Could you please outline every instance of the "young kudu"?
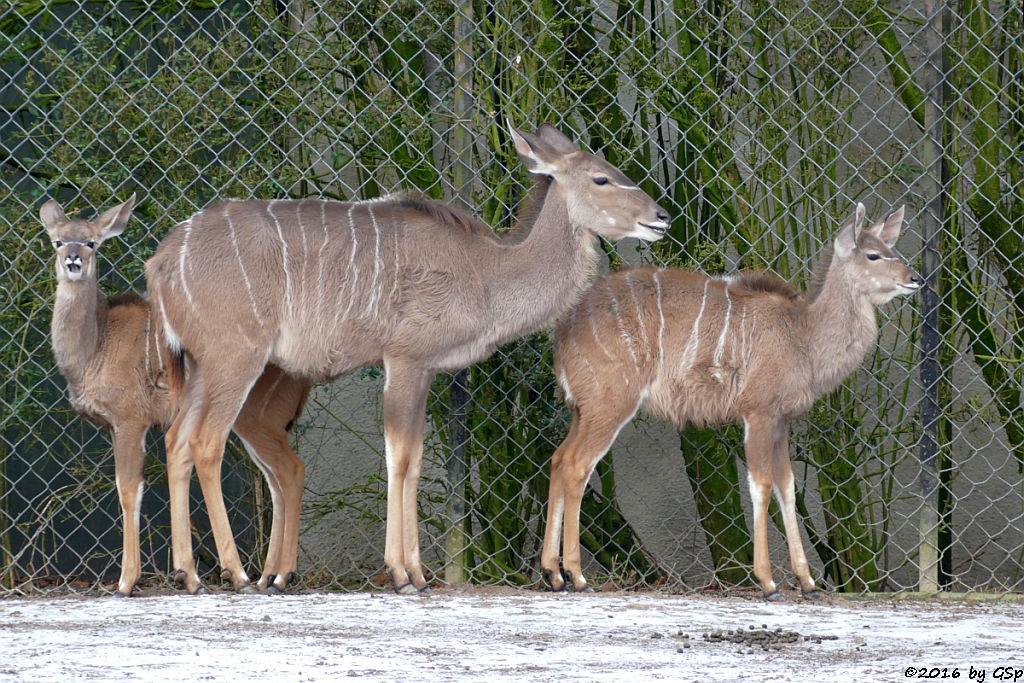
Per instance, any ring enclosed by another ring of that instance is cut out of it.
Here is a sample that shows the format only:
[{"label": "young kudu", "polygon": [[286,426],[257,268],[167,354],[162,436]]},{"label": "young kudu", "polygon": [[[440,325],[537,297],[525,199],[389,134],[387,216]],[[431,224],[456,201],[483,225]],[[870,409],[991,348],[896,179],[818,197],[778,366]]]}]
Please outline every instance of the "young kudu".
[{"label": "young kudu", "polygon": [[[143,485],[145,435],[151,426],[167,429],[177,414],[180,398],[166,383],[163,344],[147,300],[136,294],[124,294],[108,301],[99,290],[96,253],[102,242],[121,233],[129,221],[135,198],[106,211],[93,221],[69,220],[58,203],[50,199],[41,207],[40,218],[56,251],[57,288],[51,330],[53,349],[58,366],[67,381],[70,402],[76,411],[112,430],[115,464],[115,479],[123,515],[123,554],[118,593],[128,597],[140,576],[139,523]],[[298,527],[305,467],[288,446],[286,430],[303,406],[311,384],[285,375],[279,368],[268,366],[250,393],[232,427],[268,480],[272,496],[273,518],[267,559],[259,587],[266,588],[271,580],[282,590],[296,564]],[[172,510],[172,524],[184,526],[183,534],[189,535],[188,496],[190,465],[168,462],[168,471],[186,472],[186,477],[169,477],[172,508],[184,505],[184,511]],[[187,451],[180,450],[167,457],[190,457]]]},{"label": "young kudu", "polygon": [[[395,589],[404,593],[425,589],[418,539],[417,490],[421,467],[426,401],[431,378],[439,371],[454,371],[489,356],[498,345],[542,326],[569,308],[593,271],[599,237],[659,239],[668,227],[668,214],[614,166],[580,149],[552,126],[544,124],[534,136],[509,128],[515,147],[528,171],[541,176],[532,225],[502,240],[469,215],[434,201],[396,196],[366,202],[292,201],[227,201],[208,207],[171,231],[146,267],[150,292],[169,339],[183,352],[189,375],[184,408],[169,432],[169,449],[192,449],[214,528],[221,563],[240,588],[248,581],[238,561],[220,490],[220,464],[227,431],[253,381],[268,361],[298,375],[328,380],[369,364],[384,367],[383,414],[388,482],[385,562]],[[175,553],[176,566],[191,571],[191,557]],[[193,575],[187,584],[194,590],[199,580]]]},{"label": "young kudu", "polygon": [[[817,597],[798,531],[788,441],[789,421],[803,415],[817,398],[837,387],[859,364],[877,336],[875,307],[920,288],[921,278],[892,252],[903,222],[903,208],[862,231],[865,208],[859,203],[819,262],[810,290],[802,296],[774,276],[758,273],[716,278],[686,271],[645,268],[623,270],[599,280],[555,329],[555,372],[575,415],[568,435],[552,458],[547,524],[541,560],[542,571],[556,590],[564,588],[566,578],[575,590],[585,590],[579,544],[580,498],[595,466],[612,445],[620,429],[643,407],[681,427],[743,421],[749,487],[753,503],[754,573],[768,599],[783,599],[772,579],[767,547],[767,508],[772,489],[780,503],[792,564],[805,596]],[[564,515],[563,575],[559,573],[558,545]]]}]

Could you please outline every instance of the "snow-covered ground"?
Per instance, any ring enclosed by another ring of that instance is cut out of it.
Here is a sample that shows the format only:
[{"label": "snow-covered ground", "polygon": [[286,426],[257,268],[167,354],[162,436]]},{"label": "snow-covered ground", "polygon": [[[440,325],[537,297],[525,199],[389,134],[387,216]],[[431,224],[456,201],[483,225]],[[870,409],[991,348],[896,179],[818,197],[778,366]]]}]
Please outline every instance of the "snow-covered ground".
[{"label": "snow-covered ground", "polygon": [[[405,597],[383,592],[270,596],[223,593],[203,596],[161,595],[123,599],[91,596],[0,600],[0,681],[107,680],[111,681],[228,680],[316,681],[352,677],[381,681],[544,680],[598,681],[667,680],[756,680],[763,681],[844,680],[879,681],[915,678],[977,680],[1024,680],[1024,604],[1017,602],[941,602],[827,599],[824,604],[810,604],[793,596],[780,605],[751,599],[641,593],[553,594],[509,589],[442,589],[425,596]],[[705,639],[706,635],[751,627],[756,632],[796,631],[801,638],[772,648]]]}]

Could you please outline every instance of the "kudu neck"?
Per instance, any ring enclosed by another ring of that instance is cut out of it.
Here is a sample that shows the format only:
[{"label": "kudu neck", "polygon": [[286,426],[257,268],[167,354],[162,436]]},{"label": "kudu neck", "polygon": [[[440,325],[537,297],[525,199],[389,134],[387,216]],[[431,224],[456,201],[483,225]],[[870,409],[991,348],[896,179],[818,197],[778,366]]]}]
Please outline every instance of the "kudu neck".
[{"label": "kudu neck", "polygon": [[816,273],[817,284],[815,293],[805,310],[805,323],[809,332],[807,341],[816,383],[820,391],[831,391],[859,366],[864,356],[874,343],[878,330],[875,309],[868,298],[857,285],[851,273],[838,258],[833,257],[830,262],[819,264],[819,268],[828,268],[827,273]]},{"label": "kudu neck", "polygon": [[72,385],[81,381],[98,349],[107,312],[107,303],[94,278],[88,278],[78,281],[58,281],[51,330],[55,358],[61,372]]},{"label": "kudu neck", "polygon": [[578,292],[590,276],[596,252],[597,237],[588,231],[571,223],[565,193],[558,183],[550,181],[537,205],[512,231],[520,234],[514,241],[501,244],[488,255],[484,275],[491,283],[491,293],[499,323],[515,320],[518,324],[507,332],[516,336],[523,330],[536,329],[562,313],[575,303]]}]

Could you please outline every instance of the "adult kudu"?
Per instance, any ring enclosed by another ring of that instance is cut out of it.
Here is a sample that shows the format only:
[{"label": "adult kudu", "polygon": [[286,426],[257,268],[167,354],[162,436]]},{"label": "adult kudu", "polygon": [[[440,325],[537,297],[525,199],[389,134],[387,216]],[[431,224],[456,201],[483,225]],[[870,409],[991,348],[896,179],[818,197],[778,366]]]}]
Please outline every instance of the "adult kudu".
[{"label": "adult kudu", "polygon": [[[144,481],[145,437],[150,427],[167,428],[177,414],[181,395],[167,384],[162,340],[149,303],[140,294],[128,293],[106,299],[98,287],[97,251],[103,242],[122,233],[130,218],[135,196],[91,220],[69,219],[56,201],[50,199],[40,208],[40,218],[55,250],[57,287],[51,329],[52,344],[59,371],[66,377],[70,402],[76,411],[111,429],[115,462],[115,480],[122,511],[123,538],[122,565],[117,594],[129,597],[141,574],[139,526]],[[301,410],[312,384],[286,375],[279,368],[268,366],[248,395],[232,427],[268,481],[274,510],[268,552],[259,586],[266,589],[271,581],[282,590],[296,566],[298,528],[305,467],[288,445],[287,428]],[[167,455],[173,532],[189,534],[188,492],[191,464],[174,461],[174,457],[190,457],[186,450]]]},{"label": "adult kudu", "polygon": [[[172,229],[146,267],[148,287],[168,338],[187,368],[184,407],[168,433],[169,450],[191,449],[211,519],[221,564],[238,589],[248,584],[233,541],[220,488],[220,467],[226,435],[251,385],[269,361],[298,376],[326,381],[368,364],[384,367],[383,414],[388,482],[385,563],[396,591],[410,593],[427,587],[421,566],[417,519],[417,490],[421,467],[426,400],[431,379],[438,371],[454,371],[489,356],[500,344],[541,327],[570,307],[594,268],[599,237],[656,240],[669,228],[669,215],[620,171],[597,156],[585,152],[547,123],[533,135],[508,127],[517,152],[528,170],[541,177],[533,199],[534,209],[513,234],[501,239],[473,217],[435,201],[398,196],[363,202],[334,202],[310,200],[228,201],[210,206]],[[174,565],[187,573],[186,586],[193,591],[200,587],[190,556],[175,545]]]},{"label": "adult kudu", "polygon": [[[742,421],[753,513],[754,573],[768,599],[782,599],[772,578],[767,546],[767,507],[773,489],[780,505],[793,568],[805,596],[818,597],[799,536],[788,440],[790,420],[802,416],[820,396],[834,389],[856,368],[877,337],[876,307],[920,288],[922,279],[892,251],[903,224],[903,208],[862,230],[866,208],[858,203],[852,216],[843,223],[833,244],[823,252],[809,290],[802,296],[780,279],[760,272],[720,278],[679,270],[644,268],[619,271],[598,281],[555,329],[555,372],[575,415],[567,437],[552,457],[547,524],[540,566],[553,587],[586,590],[579,548],[579,502],[589,477],[622,428],[642,407],[683,427]],[[564,521],[563,576],[559,573],[558,544]]]}]

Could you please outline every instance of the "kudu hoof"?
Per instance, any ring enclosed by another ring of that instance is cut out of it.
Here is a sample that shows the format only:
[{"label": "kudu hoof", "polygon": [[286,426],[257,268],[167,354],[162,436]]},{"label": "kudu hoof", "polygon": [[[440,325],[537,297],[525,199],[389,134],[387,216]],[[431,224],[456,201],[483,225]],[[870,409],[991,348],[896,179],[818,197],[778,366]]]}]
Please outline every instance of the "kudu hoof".
[{"label": "kudu hoof", "polygon": [[[552,592],[563,592],[567,590],[566,584],[564,580],[561,580],[561,576],[560,572],[554,572],[548,569],[542,570],[542,575],[548,586]],[[557,575],[561,582],[557,586],[553,578]]]},{"label": "kudu hoof", "polygon": [[394,588],[396,593],[402,595],[416,595],[420,593],[420,589],[417,589],[415,585],[410,582],[398,587]]},{"label": "kudu hoof", "polygon": [[565,583],[565,590],[576,593],[593,593],[594,589],[589,586],[585,581],[582,586],[577,586],[574,577],[574,573],[563,569],[562,572],[563,579]]},{"label": "kudu hoof", "polygon": [[815,602],[820,602],[824,597],[821,591],[815,588],[808,591],[802,591],[802,597],[810,601]]},{"label": "kudu hoof", "polygon": [[266,587],[263,591],[267,594],[276,595],[282,595],[286,593],[288,586],[295,584],[299,582],[299,575],[294,572],[290,572],[283,578],[282,585],[278,586],[278,575],[269,575]]},{"label": "kudu hoof", "polygon": [[193,590],[189,590],[188,593],[195,596],[202,595],[206,595],[211,593],[210,589],[203,583],[199,583],[197,587]]},{"label": "kudu hoof", "polygon": [[765,601],[770,602],[784,602],[786,599],[784,595],[778,590],[773,591],[765,594],[764,597]]},{"label": "kudu hoof", "polygon": [[250,583],[248,583],[243,585],[236,588],[234,592],[241,594],[258,594],[259,590]]},{"label": "kudu hoof", "polygon": [[180,586],[184,586],[187,579],[187,575],[185,571],[181,569],[176,569],[171,572],[169,576],[170,581],[174,584]]},{"label": "kudu hoof", "polygon": [[119,599],[130,598],[132,595],[132,591],[124,593],[119,590],[114,590],[111,597]]}]

